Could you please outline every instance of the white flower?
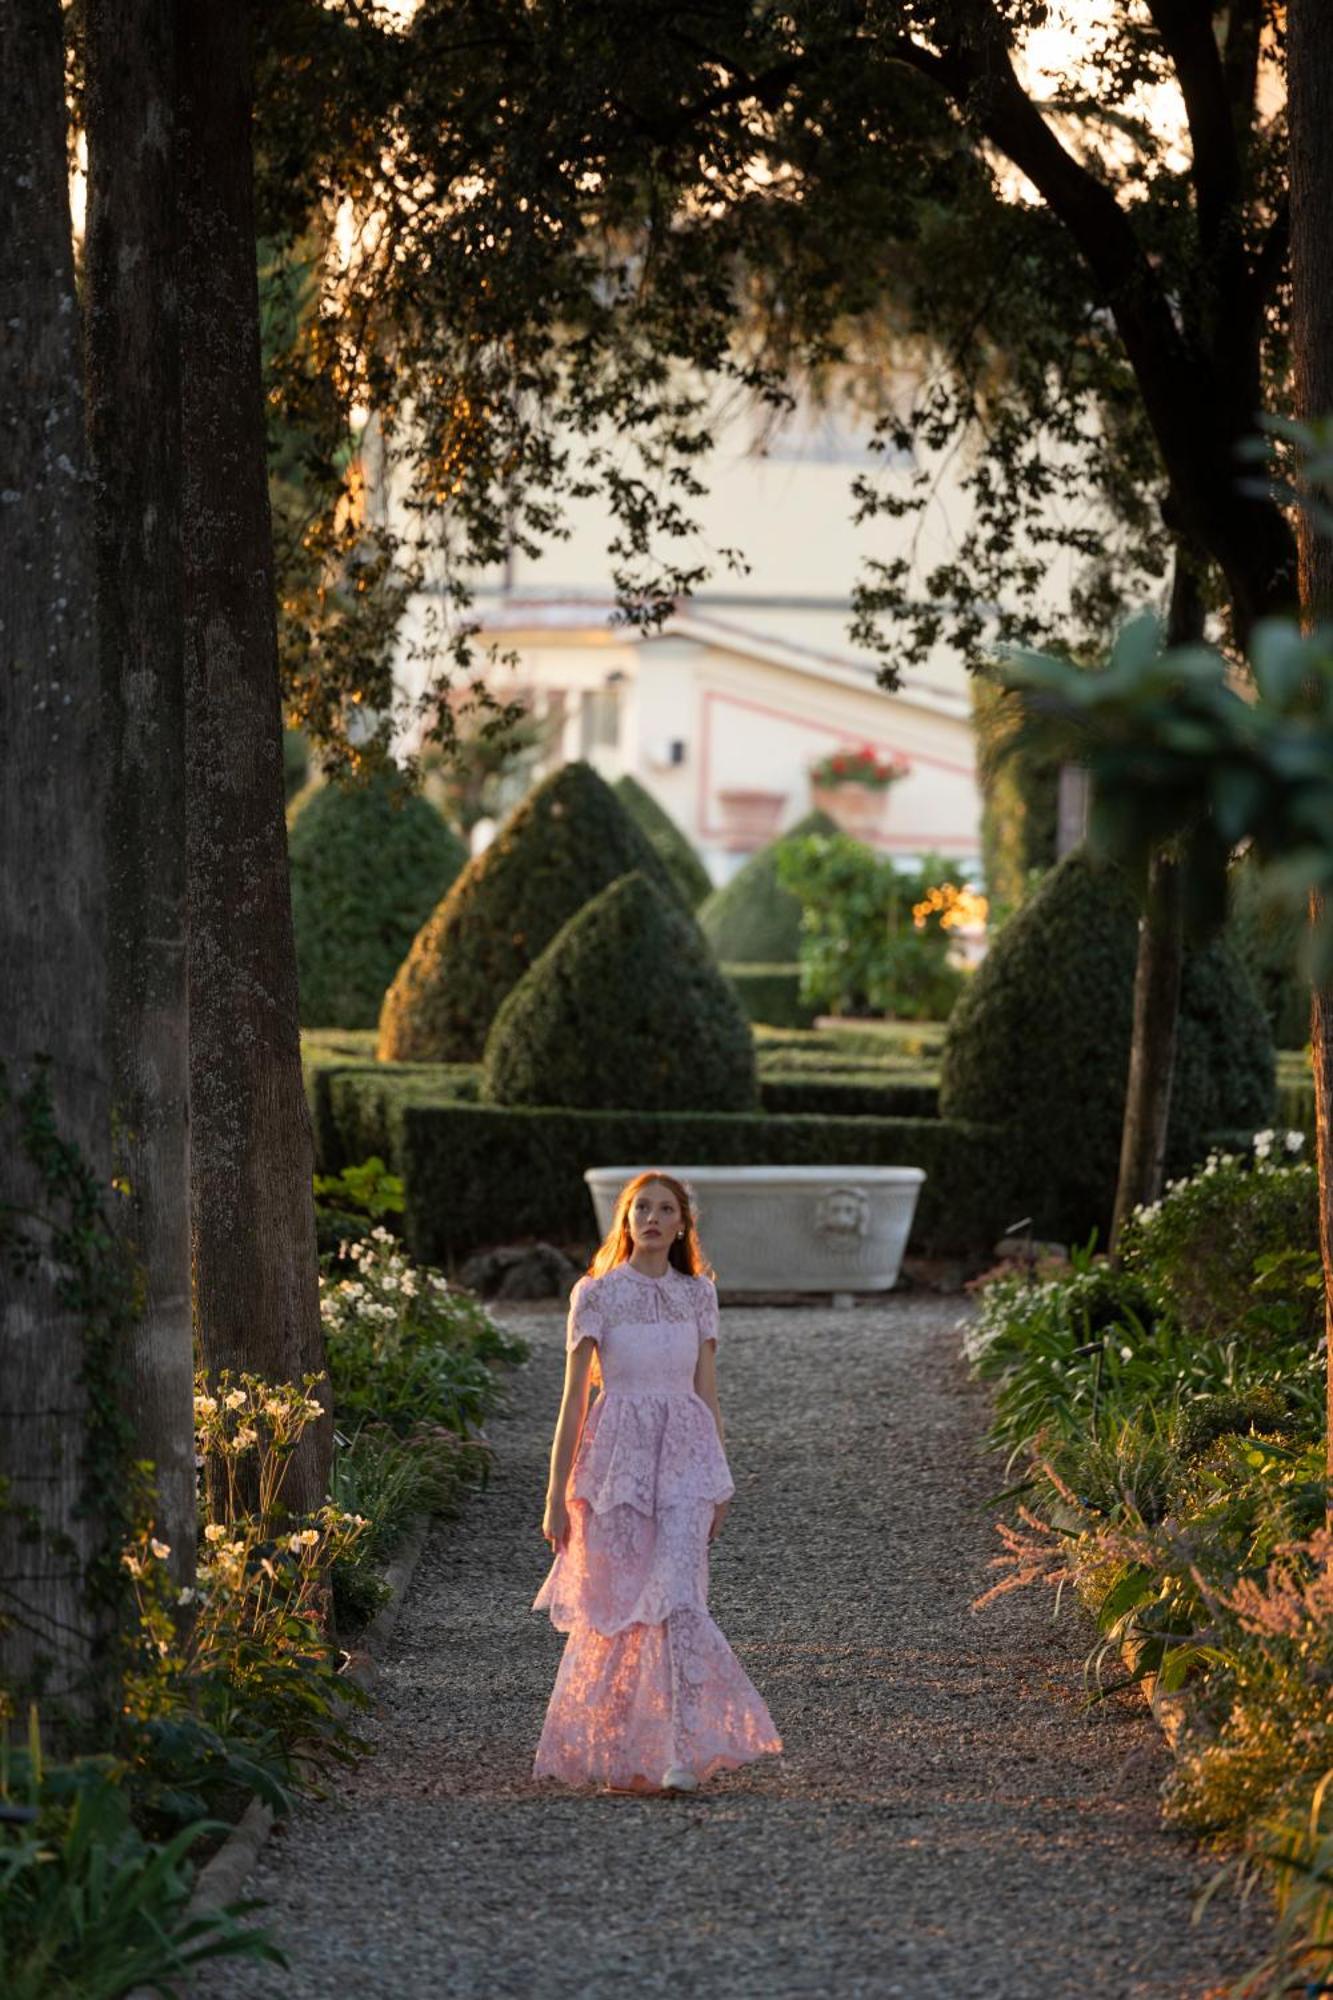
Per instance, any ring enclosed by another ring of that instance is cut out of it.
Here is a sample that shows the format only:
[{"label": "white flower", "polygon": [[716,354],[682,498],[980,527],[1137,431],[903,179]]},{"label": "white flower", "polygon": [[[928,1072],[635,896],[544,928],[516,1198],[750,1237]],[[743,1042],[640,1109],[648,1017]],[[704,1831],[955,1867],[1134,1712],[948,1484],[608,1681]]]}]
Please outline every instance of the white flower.
[{"label": "white flower", "polygon": [[234,1411],[245,1406],[247,1399],[246,1391],[240,1389],[234,1389],[225,1398],[225,1404],[227,1409]]},{"label": "white flower", "polygon": [[228,1531],[224,1524],[216,1523],[210,1523],[205,1526],[204,1533],[205,1540],[211,1544],[215,1544],[225,1540]]},{"label": "white flower", "polygon": [[216,1413],[218,1405],[215,1398],[210,1395],[196,1395],[194,1399],[194,1409],[196,1417],[212,1415]]},{"label": "white flower", "polygon": [[195,1600],[197,1593],[193,1587],[184,1587],[177,1594],[177,1605],[188,1605]]},{"label": "white flower", "polygon": [[1133,1349],[1127,1345],[1122,1345],[1120,1349],[1120,1355],[1122,1360],[1127,1362],[1133,1358]]},{"label": "white flower", "polygon": [[1266,1160],[1271,1152],[1275,1137],[1274,1131],[1270,1128],[1254,1133],[1253,1146],[1256,1159],[1260,1161]]},{"label": "white flower", "polygon": [[169,1557],[171,1552],[170,1545],[156,1539],[150,1539],[149,1546],[153,1555],[159,1560],[165,1560]]},{"label": "white flower", "polygon": [[1287,1152],[1294,1155],[1302,1151],[1305,1141],[1305,1134],[1301,1131],[1288,1129],[1284,1136],[1284,1145]]}]

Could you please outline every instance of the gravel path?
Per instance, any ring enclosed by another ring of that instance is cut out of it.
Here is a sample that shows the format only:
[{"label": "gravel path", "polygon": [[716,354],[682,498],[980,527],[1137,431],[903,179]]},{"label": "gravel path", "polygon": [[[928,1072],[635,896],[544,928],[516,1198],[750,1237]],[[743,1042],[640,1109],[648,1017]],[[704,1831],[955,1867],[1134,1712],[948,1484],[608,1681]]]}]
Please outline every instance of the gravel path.
[{"label": "gravel path", "polygon": [[1168,1759],[1142,1704],[1125,1695],[1083,1712],[1081,1663],[1092,1633],[1070,1597],[1053,1624],[1049,1593],[1015,1592],[974,1613],[997,1542],[985,1498],[1003,1484],[1002,1465],[979,1450],[987,1399],[958,1358],[955,1302],[912,1293],[852,1309],[725,1309],[718,1369],[737,1499],[713,1556],[710,1607],[773,1710],[786,1753],[716,1779],[693,1799],[647,1800],[535,1790],[528,1769],[563,1640],[527,1606],[547,1567],[539,1510],[561,1373],[562,1319],[549,1311],[505,1314],[533,1343],[533,1361],[514,1378],[511,1413],[492,1427],[500,1466],[490,1489],[430,1542],[385,1667],[372,1756],[325,1802],[303,1806],[267,1849],[253,1883],[292,1962],[289,1974],[216,1967],[193,1990],[234,2000],[311,2000],[311,1996],[580,2000],[682,1989],[695,2000],[901,1995],[916,2000],[1205,2000],[1262,1953],[1264,1919],[1219,1895],[1196,1926],[1190,1908],[1215,1865],[1157,1822],[1156,1791]]}]

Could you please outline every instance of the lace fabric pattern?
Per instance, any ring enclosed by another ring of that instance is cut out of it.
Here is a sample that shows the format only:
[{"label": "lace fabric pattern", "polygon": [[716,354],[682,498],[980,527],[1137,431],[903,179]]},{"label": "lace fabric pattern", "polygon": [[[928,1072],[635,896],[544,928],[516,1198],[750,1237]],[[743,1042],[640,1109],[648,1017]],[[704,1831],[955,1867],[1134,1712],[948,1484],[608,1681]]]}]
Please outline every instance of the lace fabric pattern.
[{"label": "lace fabric pattern", "polygon": [[718,1337],[718,1301],[713,1281],[670,1270],[658,1280],[624,1264],[600,1277],[580,1279],[571,1298],[566,1345],[591,1337],[597,1343],[602,1389],[587,1416],[569,1479],[570,1533],[532,1604],[569,1636],[534,1762],[534,1774],[570,1782],[656,1783],[673,1763],[701,1776],[782,1748],[767,1708],[707,1610],[709,1533],[716,1504],[735,1490],[711,1410],[692,1386],[701,1343]]}]

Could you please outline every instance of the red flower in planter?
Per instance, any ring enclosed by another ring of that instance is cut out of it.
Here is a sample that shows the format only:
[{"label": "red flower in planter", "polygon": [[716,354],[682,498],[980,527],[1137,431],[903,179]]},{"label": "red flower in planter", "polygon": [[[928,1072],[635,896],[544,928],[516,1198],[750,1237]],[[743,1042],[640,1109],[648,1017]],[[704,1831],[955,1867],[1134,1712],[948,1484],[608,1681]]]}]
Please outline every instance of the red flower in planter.
[{"label": "red flower in planter", "polygon": [[813,784],[819,786],[854,784],[875,790],[884,790],[907,775],[910,769],[909,761],[897,756],[881,757],[870,744],[855,749],[834,751],[810,766],[810,776]]}]

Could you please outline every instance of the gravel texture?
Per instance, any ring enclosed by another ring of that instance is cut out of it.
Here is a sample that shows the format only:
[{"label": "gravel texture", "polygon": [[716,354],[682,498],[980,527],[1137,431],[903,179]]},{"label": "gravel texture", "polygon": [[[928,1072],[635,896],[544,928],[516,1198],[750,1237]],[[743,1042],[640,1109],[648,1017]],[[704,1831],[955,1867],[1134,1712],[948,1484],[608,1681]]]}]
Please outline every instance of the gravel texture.
[{"label": "gravel texture", "polygon": [[980,1448],[988,1400],[958,1357],[957,1302],[914,1292],[873,1305],[724,1308],[718,1371],[737,1501],[713,1552],[710,1607],[770,1705],[786,1750],[678,1800],[601,1796],[533,1786],[529,1765],[563,1640],[528,1605],[548,1565],[539,1530],[545,1467],[561,1382],[563,1318],[550,1310],[505,1308],[504,1320],[533,1341],[533,1360],[513,1378],[510,1413],[493,1424],[497,1476],[458,1520],[434,1532],[379,1678],[375,1754],[273,1836],[253,1879],[291,1970],[217,1966],[196,1982],[196,1994],[280,2000],[349,1994],[404,1999],[647,1995],[903,1997],[920,2000],[1205,2000],[1262,1955],[1265,1917],[1219,1894],[1196,1925],[1191,1907],[1217,1864],[1158,1823],[1157,1790],[1169,1760],[1142,1702],[1126,1694],[1084,1709],[1082,1661],[1095,1635],[1068,1593],[1054,1623],[1050,1593],[1015,1592],[974,1613],[997,1543],[987,1498],[1004,1485],[1003,1464]]}]

